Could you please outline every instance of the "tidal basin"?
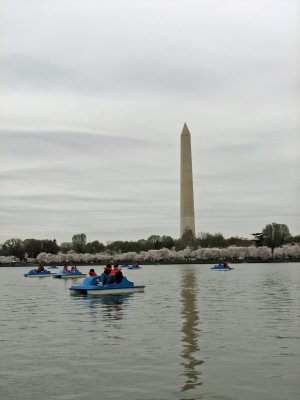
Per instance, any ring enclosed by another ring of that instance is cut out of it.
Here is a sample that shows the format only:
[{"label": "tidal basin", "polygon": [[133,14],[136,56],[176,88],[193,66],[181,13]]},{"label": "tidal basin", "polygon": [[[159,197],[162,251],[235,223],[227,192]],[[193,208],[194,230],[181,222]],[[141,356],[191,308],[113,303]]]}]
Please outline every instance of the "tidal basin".
[{"label": "tidal basin", "polygon": [[[196,400],[200,399],[227,400],[296,400],[300,399],[300,263],[252,264],[233,264],[233,271],[212,271],[209,265],[147,265],[139,270],[123,270],[124,274],[137,284],[146,285],[145,292],[115,296],[91,297],[73,297],[68,294],[72,282],[48,278],[26,278],[22,275],[30,268],[18,267],[0,268],[0,377],[0,394],[4,400],[72,400],[112,399],[133,400]],[[94,266],[95,270],[100,273],[104,266]],[[79,267],[86,273],[90,267]]]}]

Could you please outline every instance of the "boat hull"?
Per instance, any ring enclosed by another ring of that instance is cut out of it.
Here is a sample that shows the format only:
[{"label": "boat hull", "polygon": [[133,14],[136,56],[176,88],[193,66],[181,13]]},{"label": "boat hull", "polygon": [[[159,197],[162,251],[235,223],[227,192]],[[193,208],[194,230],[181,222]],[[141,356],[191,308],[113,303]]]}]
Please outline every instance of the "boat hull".
[{"label": "boat hull", "polygon": [[132,282],[128,281],[126,277],[123,277],[122,282],[113,284],[106,284],[102,285],[99,281],[100,277],[87,277],[82,285],[72,286],[69,289],[71,295],[90,295],[94,296],[113,295],[123,294],[135,292],[143,292],[145,287],[146,286],[140,285],[136,285]]},{"label": "boat hull", "polygon": [[143,292],[144,290],[144,286],[137,286],[133,287],[126,288],[112,289],[104,289],[100,290],[95,289],[87,290],[87,294],[90,295],[96,296],[110,294],[122,294],[136,292]]},{"label": "boat hull", "polygon": [[52,275],[54,279],[69,279],[84,278],[88,275],[86,274],[54,274]]},{"label": "boat hull", "polygon": [[235,268],[230,267],[224,268],[226,267],[222,267],[218,265],[215,266],[211,268],[211,270],[220,271],[229,271],[233,269]]},{"label": "boat hull", "polygon": [[217,269],[211,268],[212,270],[223,271],[229,271],[232,269]]},{"label": "boat hull", "polygon": [[124,288],[116,289],[93,289],[87,290],[89,289],[71,289],[70,287],[70,295],[74,296],[79,295],[103,296],[106,295],[120,295],[130,293],[139,292],[143,292],[144,290],[144,286],[139,287]]}]

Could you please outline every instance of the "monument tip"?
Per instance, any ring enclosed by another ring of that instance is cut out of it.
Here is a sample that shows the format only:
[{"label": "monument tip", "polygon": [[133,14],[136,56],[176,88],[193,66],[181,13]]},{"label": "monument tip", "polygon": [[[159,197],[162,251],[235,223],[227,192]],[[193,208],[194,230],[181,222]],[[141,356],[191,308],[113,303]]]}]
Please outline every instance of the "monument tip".
[{"label": "monument tip", "polygon": [[190,134],[189,130],[186,123],[185,121],[182,131],[182,135],[190,135]]}]

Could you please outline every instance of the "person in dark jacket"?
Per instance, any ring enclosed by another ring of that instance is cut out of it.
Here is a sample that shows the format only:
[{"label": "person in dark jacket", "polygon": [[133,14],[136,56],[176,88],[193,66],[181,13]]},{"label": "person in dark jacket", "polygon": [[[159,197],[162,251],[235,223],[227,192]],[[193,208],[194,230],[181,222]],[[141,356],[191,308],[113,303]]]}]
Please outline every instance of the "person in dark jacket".
[{"label": "person in dark jacket", "polygon": [[122,281],[123,277],[122,271],[118,264],[115,264],[113,269],[111,273],[115,278],[115,283],[120,283]]},{"label": "person in dark jacket", "polygon": [[105,268],[104,267],[104,272],[101,274],[100,279],[100,283],[101,281],[103,285],[104,285],[109,282],[108,281],[108,280],[110,276],[112,268],[110,264],[107,264]]}]

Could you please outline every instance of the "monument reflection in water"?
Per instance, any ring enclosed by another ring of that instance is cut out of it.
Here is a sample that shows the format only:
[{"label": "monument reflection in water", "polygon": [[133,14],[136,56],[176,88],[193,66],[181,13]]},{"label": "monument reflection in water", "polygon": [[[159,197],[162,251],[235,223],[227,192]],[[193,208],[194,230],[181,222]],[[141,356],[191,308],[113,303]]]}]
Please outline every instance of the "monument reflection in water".
[{"label": "monument reflection in water", "polygon": [[194,389],[203,383],[200,380],[201,373],[198,367],[204,362],[197,358],[200,348],[198,343],[199,335],[198,322],[199,324],[199,317],[197,307],[197,284],[195,271],[190,270],[186,270],[182,272],[182,280],[181,278],[182,286],[181,294],[182,310],[182,318],[183,322],[182,327],[182,331],[183,335],[182,340],[183,348],[181,354],[183,361],[181,364],[184,368],[183,376],[185,376],[185,381],[182,387],[180,388],[181,392],[186,392]]}]

